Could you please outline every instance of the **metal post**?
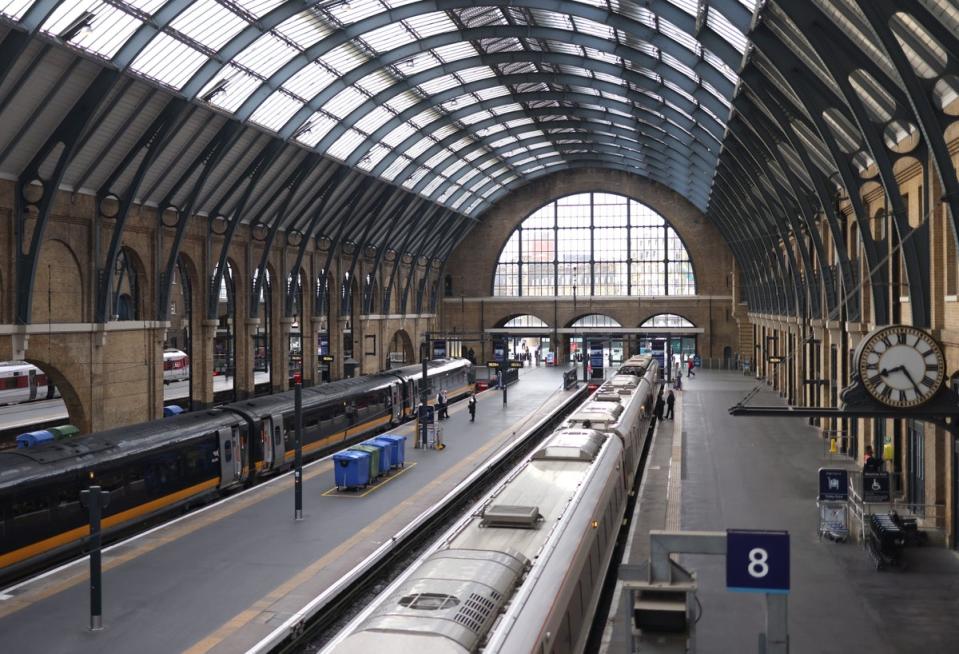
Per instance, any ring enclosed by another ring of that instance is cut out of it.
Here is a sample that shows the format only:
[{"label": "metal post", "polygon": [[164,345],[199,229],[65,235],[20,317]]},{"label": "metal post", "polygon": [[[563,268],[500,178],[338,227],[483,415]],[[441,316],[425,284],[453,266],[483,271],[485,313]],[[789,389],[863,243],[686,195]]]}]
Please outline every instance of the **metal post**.
[{"label": "metal post", "polygon": [[504,407],[507,403],[507,387],[508,385],[506,377],[506,370],[502,370],[502,397]]},{"label": "metal post", "polygon": [[[424,335],[424,341],[421,345],[421,349],[420,353],[422,368],[422,377],[420,387],[420,402],[423,407],[427,406],[429,397],[428,380],[429,338],[429,333]],[[427,425],[425,420],[420,420],[420,437],[421,447],[426,448],[428,440]]]},{"label": "metal post", "polygon": [[788,634],[787,595],[782,594],[766,593],[766,623],[763,654],[788,654]]},{"label": "metal post", "polygon": [[101,521],[102,509],[109,504],[109,492],[102,491],[100,486],[92,486],[80,492],[81,504],[85,505],[89,514],[90,538],[90,630],[98,631],[103,629],[102,620],[102,581],[101,558]]},{"label": "metal post", "polygon": [[294,516],[297,521],[302,520],[303,516],[302,485],[302,449],[303,427],[302,398],[302,383],[298,380],[295,385],[295,448],[294,471],[294,489],[295,507]]}]

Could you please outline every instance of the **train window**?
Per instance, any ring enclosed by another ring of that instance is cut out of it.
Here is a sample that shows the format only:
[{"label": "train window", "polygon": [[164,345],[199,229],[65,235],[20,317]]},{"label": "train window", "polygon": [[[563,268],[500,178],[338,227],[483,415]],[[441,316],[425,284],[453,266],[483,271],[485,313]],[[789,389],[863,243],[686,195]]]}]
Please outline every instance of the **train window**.
[{"label": "train window", "polygon": [[49,507],[47,497],[25,497],[14,501],[11,506],[11,516],[15,519],[23,518],[38,514],[47,511]]}]

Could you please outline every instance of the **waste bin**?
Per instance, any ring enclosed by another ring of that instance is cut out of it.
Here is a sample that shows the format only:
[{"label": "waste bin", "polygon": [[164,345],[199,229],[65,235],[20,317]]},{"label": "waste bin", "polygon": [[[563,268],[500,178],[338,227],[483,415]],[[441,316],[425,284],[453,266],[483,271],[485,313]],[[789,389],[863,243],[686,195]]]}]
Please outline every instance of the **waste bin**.
[{"label": "waste bin", "polygon": [[21,434],[16,437],[17,448],[30,448],[39,446],[48,443],[53,442],[55,438],[54,434],[47,430],[39,430]]},{"label": "waste bin", "polygon": [[73,425],[68,424],[49,428],[49,432],[53,434],[56,440],[62,440],[73,436],[79,433],[79,429]]},{"label": "waste bin", "polygon": [[169,417],[179,415],[185,412],[184,408],[177,405],[168,405],[163,408],[163,413],[164,417]]},{"label": "waste bin", "polygon": [[365,486],[369,483],[370,477],[369,453],[355,450],[347,450],[333,455],[333,462],[336,488],[341,489],[360,488]]},{"label": "waste bin", "polygon": [[370,445],[362,444],[349,447],[349,450],[360,451],[369,454],[369,476],[371,484],[380,474],[380,453],[382,448]]},{"label": "waste bin", "polygon": [[394,467],[403,467],[405,464],[405,444],[407,437],[403,435],[393,434],[384,434],[378,437],[378,439],[385,440],[392,442],[394,446],[393,452],[394,456],[392,463]]},{"label": "waste bin", "polygon": [[392,455],[393,448],[390,442],[377,439],[371,439],[363,442],[363,445],[367,445],[378,449],[380,453],[378,464],[378,474],[384,475],[389,474],[392,465],[393,453]]},{"label": "waste bin", "polygon": [[387,454],[390,468],[395,468],[399,467],[399,461],[398,444],[393,440],[380,436],[368,441],[372,444],[378,444],[384,446],[384,454]]}]

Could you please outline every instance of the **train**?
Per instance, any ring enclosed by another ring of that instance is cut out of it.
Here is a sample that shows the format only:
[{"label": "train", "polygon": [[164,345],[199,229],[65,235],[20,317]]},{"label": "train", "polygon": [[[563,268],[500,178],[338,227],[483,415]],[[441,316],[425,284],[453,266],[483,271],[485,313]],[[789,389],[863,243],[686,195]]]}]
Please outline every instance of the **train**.
[{"label": "train", "polygon": [[180,350],[173,348],[164,349],[163,358],[163,376],[164,384],[168,384],[179,381],[185,381],[190,379],[190,360],[187,354]]},{"label": "train", "polygon": [[421,654],[453,654],[505,652],[584,652],[627,504],[627,498],[642,456],[653,403],[658,389],[659,364],[650,356],[631,358],[560,425],[525,461],[507,475],[440,545],[402,576],[324,650],[324,654],[349,654],[378,651],[415,651]]},{"label": "train", "polygon": [[[89,532],[87,512],[80,504],[80,491],[96,484],[111,494],[101,522],[105,538],[121,535],[174,510],[213,499],[290,468],[294,457],[294,391],[256,398],[30,448],[0,450],[0,585],[79,552],[82,540]],[[418,364],[360,377],[340,380],[302,389],[304,459],[313,458],[355,443],[414,416],[424,373]],[[473,391],[470,364],[464,359],[430,360],[426,370],[431,394],[445,389],[452,401]]]},{"label": "train", "polygon": [[53,383],[44,372],[32,364],[21,361],[13,361],[11,362],[0,362],[0,405],[25,403],[29,401],[59,397],[59,393]]}]

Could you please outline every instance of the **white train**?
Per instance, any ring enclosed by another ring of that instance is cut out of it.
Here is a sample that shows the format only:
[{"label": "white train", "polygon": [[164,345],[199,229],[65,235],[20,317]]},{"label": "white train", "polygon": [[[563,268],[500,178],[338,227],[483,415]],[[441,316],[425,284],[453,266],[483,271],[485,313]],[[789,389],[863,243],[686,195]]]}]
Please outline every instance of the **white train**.
[{"label": "white train", "polygon": [[513,471],[469,518],[427,558],[400,577],[389,594],[367,610],[362,618],[326,649],[331,654],[363,653],[382,651],[422,654],[462,654],[470,652],[583,652],[625,511],[627,496],[642,452],[659,364],[649,356],[623,363],[633,374],[617,374],[601,386],[531,457]]},{"label": "white train", "polygon": [[165,384],[177,381],[189,380],[190,375],[190,360],[187,354],[177,349],[166,349],[164,352],[163,375]]},{"label": "white train", "polygon": [[16,404],[41,399],[48,399],[60,396],[54,385],[43,371],[31,364],[21,361],[13,362],[0,362],[0,405],[9,404]]}]

